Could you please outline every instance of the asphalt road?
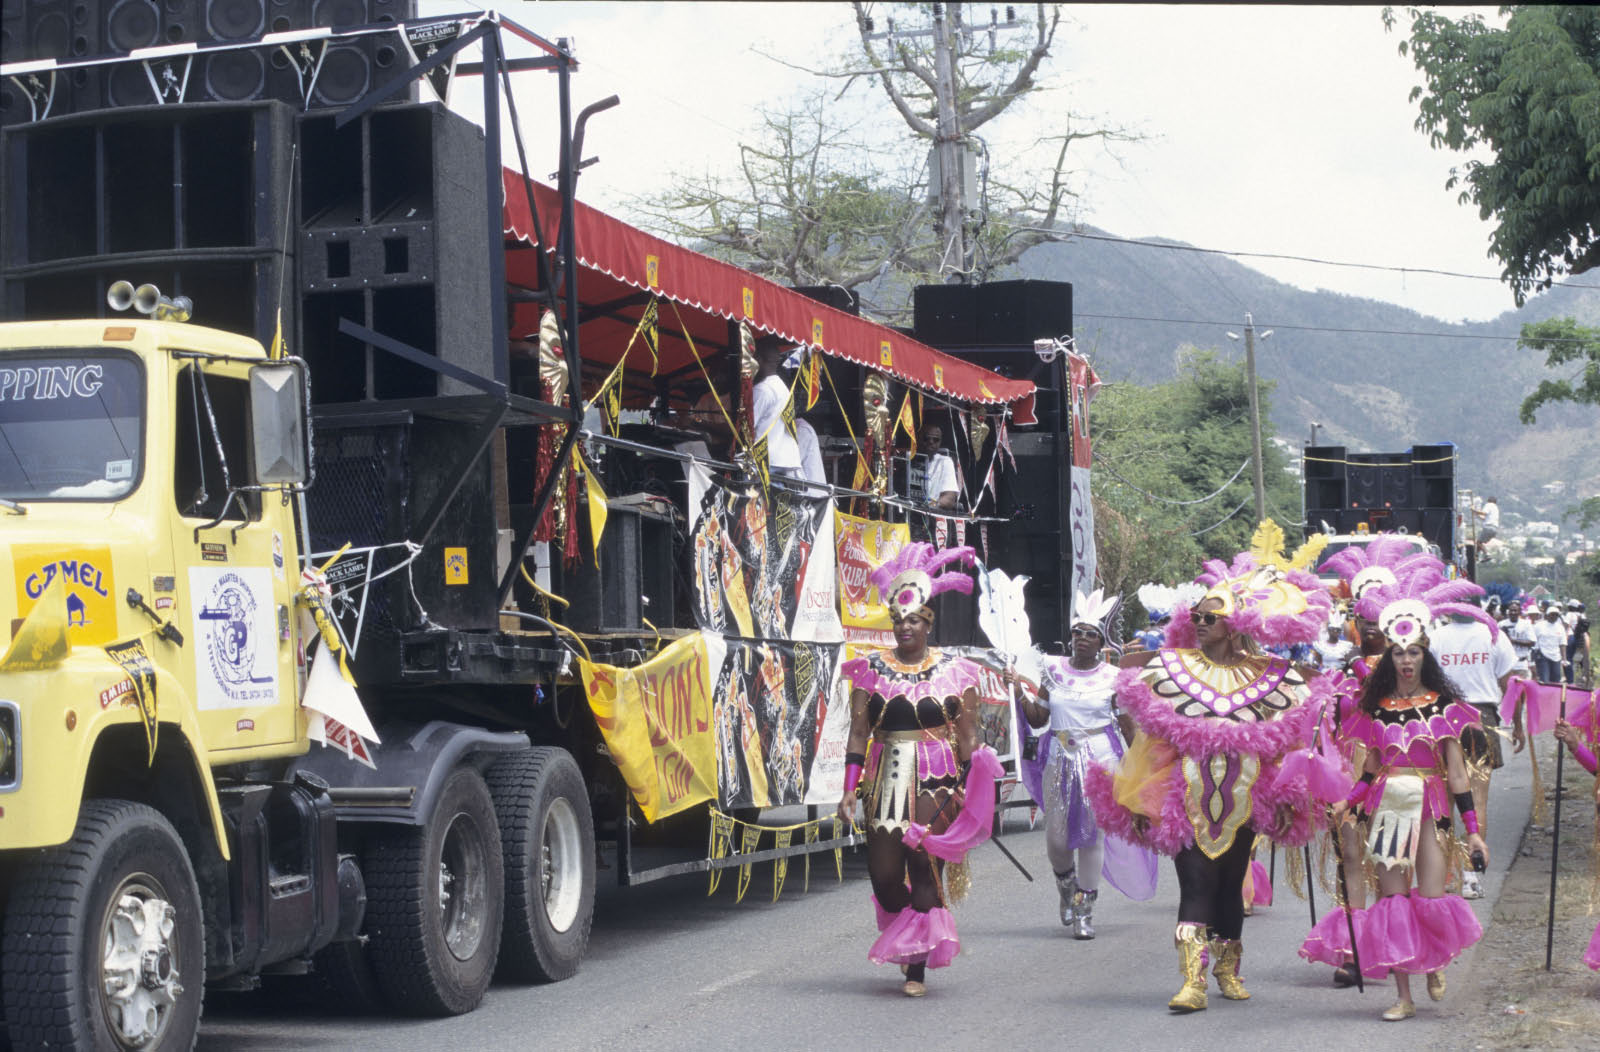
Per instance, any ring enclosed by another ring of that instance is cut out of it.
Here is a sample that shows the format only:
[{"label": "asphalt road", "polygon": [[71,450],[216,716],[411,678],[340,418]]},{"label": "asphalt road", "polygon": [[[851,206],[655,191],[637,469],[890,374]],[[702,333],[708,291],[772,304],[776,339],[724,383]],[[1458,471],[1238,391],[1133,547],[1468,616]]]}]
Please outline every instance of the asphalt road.
[{"label": "asphalt road", "polygon": [[[863,857],[846,854],[843,883],[835,880],[831,857],[814,859],[809,894],[795,865],[779,902],[771,902],[771,867],[758,866],[743,903],[733,902],[731,872],[709,899],[703,875],[625,889],[602,885],[589,955],[576,978],[543,988],[496,985],[476,1013],[448,1020],[345,1019],[261,995],[210,1003],[199,1046],[208,1052],[363,1048],[392,1050],[605,1049],[787,1050],[886,1047],[949,1049],[1065,1044],[1114,1049],[1228,1048],[1230,1052],[1308,1047],[1325,1040],[1346,1048],[1419,1050],[1447,1046],[1447,1021],[1461,1005],[1429,1002],[1417,981],[1418,1018],[1401,1024],[1382,1023],[1377,1015],[1394,1001],[1392,982],[1370,985],[1365,994],[1333,988],[1329,968],[1305,964],[1294,953],[1310,922],[1307,904],[1280,884],[1277,902],[1246,921],[1243,975],[1254,998],[1230,1003],[1213,992],[1208,1012],[1172,1017],[1164,1005],[1180,983],[1171,935],[1176,913],[1176,881],[1164,860],[1156,898],[1140,904],[1103,891],[1094,942],[1075,942],[1059,924],[1041,836],[1012,811],[1005,841],[1037,878],[1030,884],[990,845],[975,852],[973,893],[955,909],[964,951],[951,968],[931,973],[926,999],[904,998],[897,970],[867,962],[866,951],[875,934]],[[1514,757],[1493,783],[1489,828],[1492,863],[1478,913],[1485,924],[1526,821],[1530,780],[1525,757]],[[1470,956],[1450,969],[1454,988],[1474,962]]]}]

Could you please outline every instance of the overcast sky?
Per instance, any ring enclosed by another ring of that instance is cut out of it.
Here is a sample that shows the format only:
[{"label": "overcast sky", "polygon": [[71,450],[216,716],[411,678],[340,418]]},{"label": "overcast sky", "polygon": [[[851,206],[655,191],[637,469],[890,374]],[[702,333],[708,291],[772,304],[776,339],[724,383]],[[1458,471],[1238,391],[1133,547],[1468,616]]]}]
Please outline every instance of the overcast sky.
[{"label": "overcast sky", "polygon": [[[1421,77],[1396,48],[1402,36],[1384,31],[1377,7],[1075,5],[1056,40],[1044,79],[1051,90],[985,130],[996,154],[1031,138],[1068,108],[1077,118],[1127,126],[1148,138],[1119,149],[1120,159],[1098,152],[1081,154],[1082,221],[1121,236],[1171,238],[1200,246],[1404,268],[1430,268],[1494,277],[1499,268],[1485,256],[1490,227],[1443,186],[1457,156],[1432,150],[1412,125],[1417,111],[1407,94]],[[581,177],[580,197],[616,213],[629,197],[657,188],[668,170],[724,170],[737,159],[737,142],[751,137],[758,104],[785,102],[813,81],[767,56],[813,66],[850,45],[855,30],[846,3],[538,3],[502,4],[505,14],[544,36],[572,38],[583,67],[574,81],[574,109],[615,92],[623,105],[592,120],[583,152],[601,159]],[[1510,292],[1497,282],[1244,258],[1239,261],[1292,284],[1387,300],[1448,321],[1490,318],[1513,306]],[[538,176],[552,169],[549,125],[537,118],[555,105],[551,77],[521,73],[517,93]],[[470,112],[477,83],[461,81],[452,105]],[[471,7],[422,0],[424,14]],[[989,4],[976,4],[968,21],[988,21]]]}]

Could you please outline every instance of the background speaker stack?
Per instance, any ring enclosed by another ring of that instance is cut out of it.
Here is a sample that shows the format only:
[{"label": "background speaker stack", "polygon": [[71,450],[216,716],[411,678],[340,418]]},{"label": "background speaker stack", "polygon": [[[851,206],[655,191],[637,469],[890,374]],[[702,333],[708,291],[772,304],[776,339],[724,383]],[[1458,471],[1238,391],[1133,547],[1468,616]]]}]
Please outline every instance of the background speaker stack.
[{"label": "background speaker stack", "polygon": [[1353,533],[1362,522],[1372,531],[1401,531],[1424,535],[1448,557],[1454,545],[1455,446],[1448,443],[1413,446],[1408,454],[1348,453],[1343,446],[1306,446],[1302,454],[1307,533],[1319,532],[1324,522],[1340,533]]},{"label": "background speaker stack", "polygon": [[[973,285],[924,285],[914,288],[914,337],[939,349],[1013,378],[1035,382],[1038,429],[1010,434],[1017,471],[1001,474],[994,504],[977,510],[1011,520],[1003,527],[990,530],[991,562],[1013,574],[1026,573],[1034,579],[1027,591],[1028,611],[1036,640],[1062,640],[1071,592],[1071,554],[1063,530],[1069,519],[1070,483],[1070,438],[1067,425],[1067,375],[1063,357],[1044,363],[1033,350],[1035,339],[1066,338],[1072,334],[1072,284],[1041,280],[1015,280]],[[962,464],[971,483],[977,465]]]}]

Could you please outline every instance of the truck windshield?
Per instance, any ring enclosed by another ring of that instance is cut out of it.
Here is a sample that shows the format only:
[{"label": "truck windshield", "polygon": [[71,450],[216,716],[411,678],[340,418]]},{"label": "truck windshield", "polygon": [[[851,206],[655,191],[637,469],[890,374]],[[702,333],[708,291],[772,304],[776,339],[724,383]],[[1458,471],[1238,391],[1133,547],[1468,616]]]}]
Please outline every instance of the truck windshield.
[{"label": "truck windshield", "polygon": [[15,500],[107,500],[120,498],[130,493],[139,480],[143,406],[141,371],[136,359],[123,355],[69,353],[0,358],[0,495]]}]

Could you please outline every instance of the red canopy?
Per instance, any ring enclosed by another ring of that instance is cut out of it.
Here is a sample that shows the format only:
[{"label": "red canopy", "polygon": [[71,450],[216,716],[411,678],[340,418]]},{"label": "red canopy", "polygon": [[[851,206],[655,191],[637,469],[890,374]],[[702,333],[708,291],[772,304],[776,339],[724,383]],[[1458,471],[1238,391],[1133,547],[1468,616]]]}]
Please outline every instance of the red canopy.
[{"label": "red canopy", "polygon": [[[579,271],[578,296],[583,309],[581,333],[583,359],[613,364],[621,357],[651,295],[689,309],[659,308],[660,359],[655,368],[658,375],[698,374],[694,351],[704,359],[728,346],[728,320],[742,319],[754,329],[818,349],[830,356],[864,365],[920,389],[964,404],[1011,405],[1016,423],[1034,424],[1034,383],[1008,378],[934,349],[886,326],[840,311],[734,265],[695,252],[646,233],[578,201],[575,207]],[[503,169],[506,233],[528,247],[533,244],[533,226],[520,174]],[[540,287],[534,249],[507,246],[507,275],[510,282],[533,290]],[[558,192],[537,182],[529,182],[545,236],[552,239],[561,217]],[[528,334],[537,331],[537,304],[519,304],[513,333]],[[650,369],[649,350],[636,343],[629,366]]]}]

